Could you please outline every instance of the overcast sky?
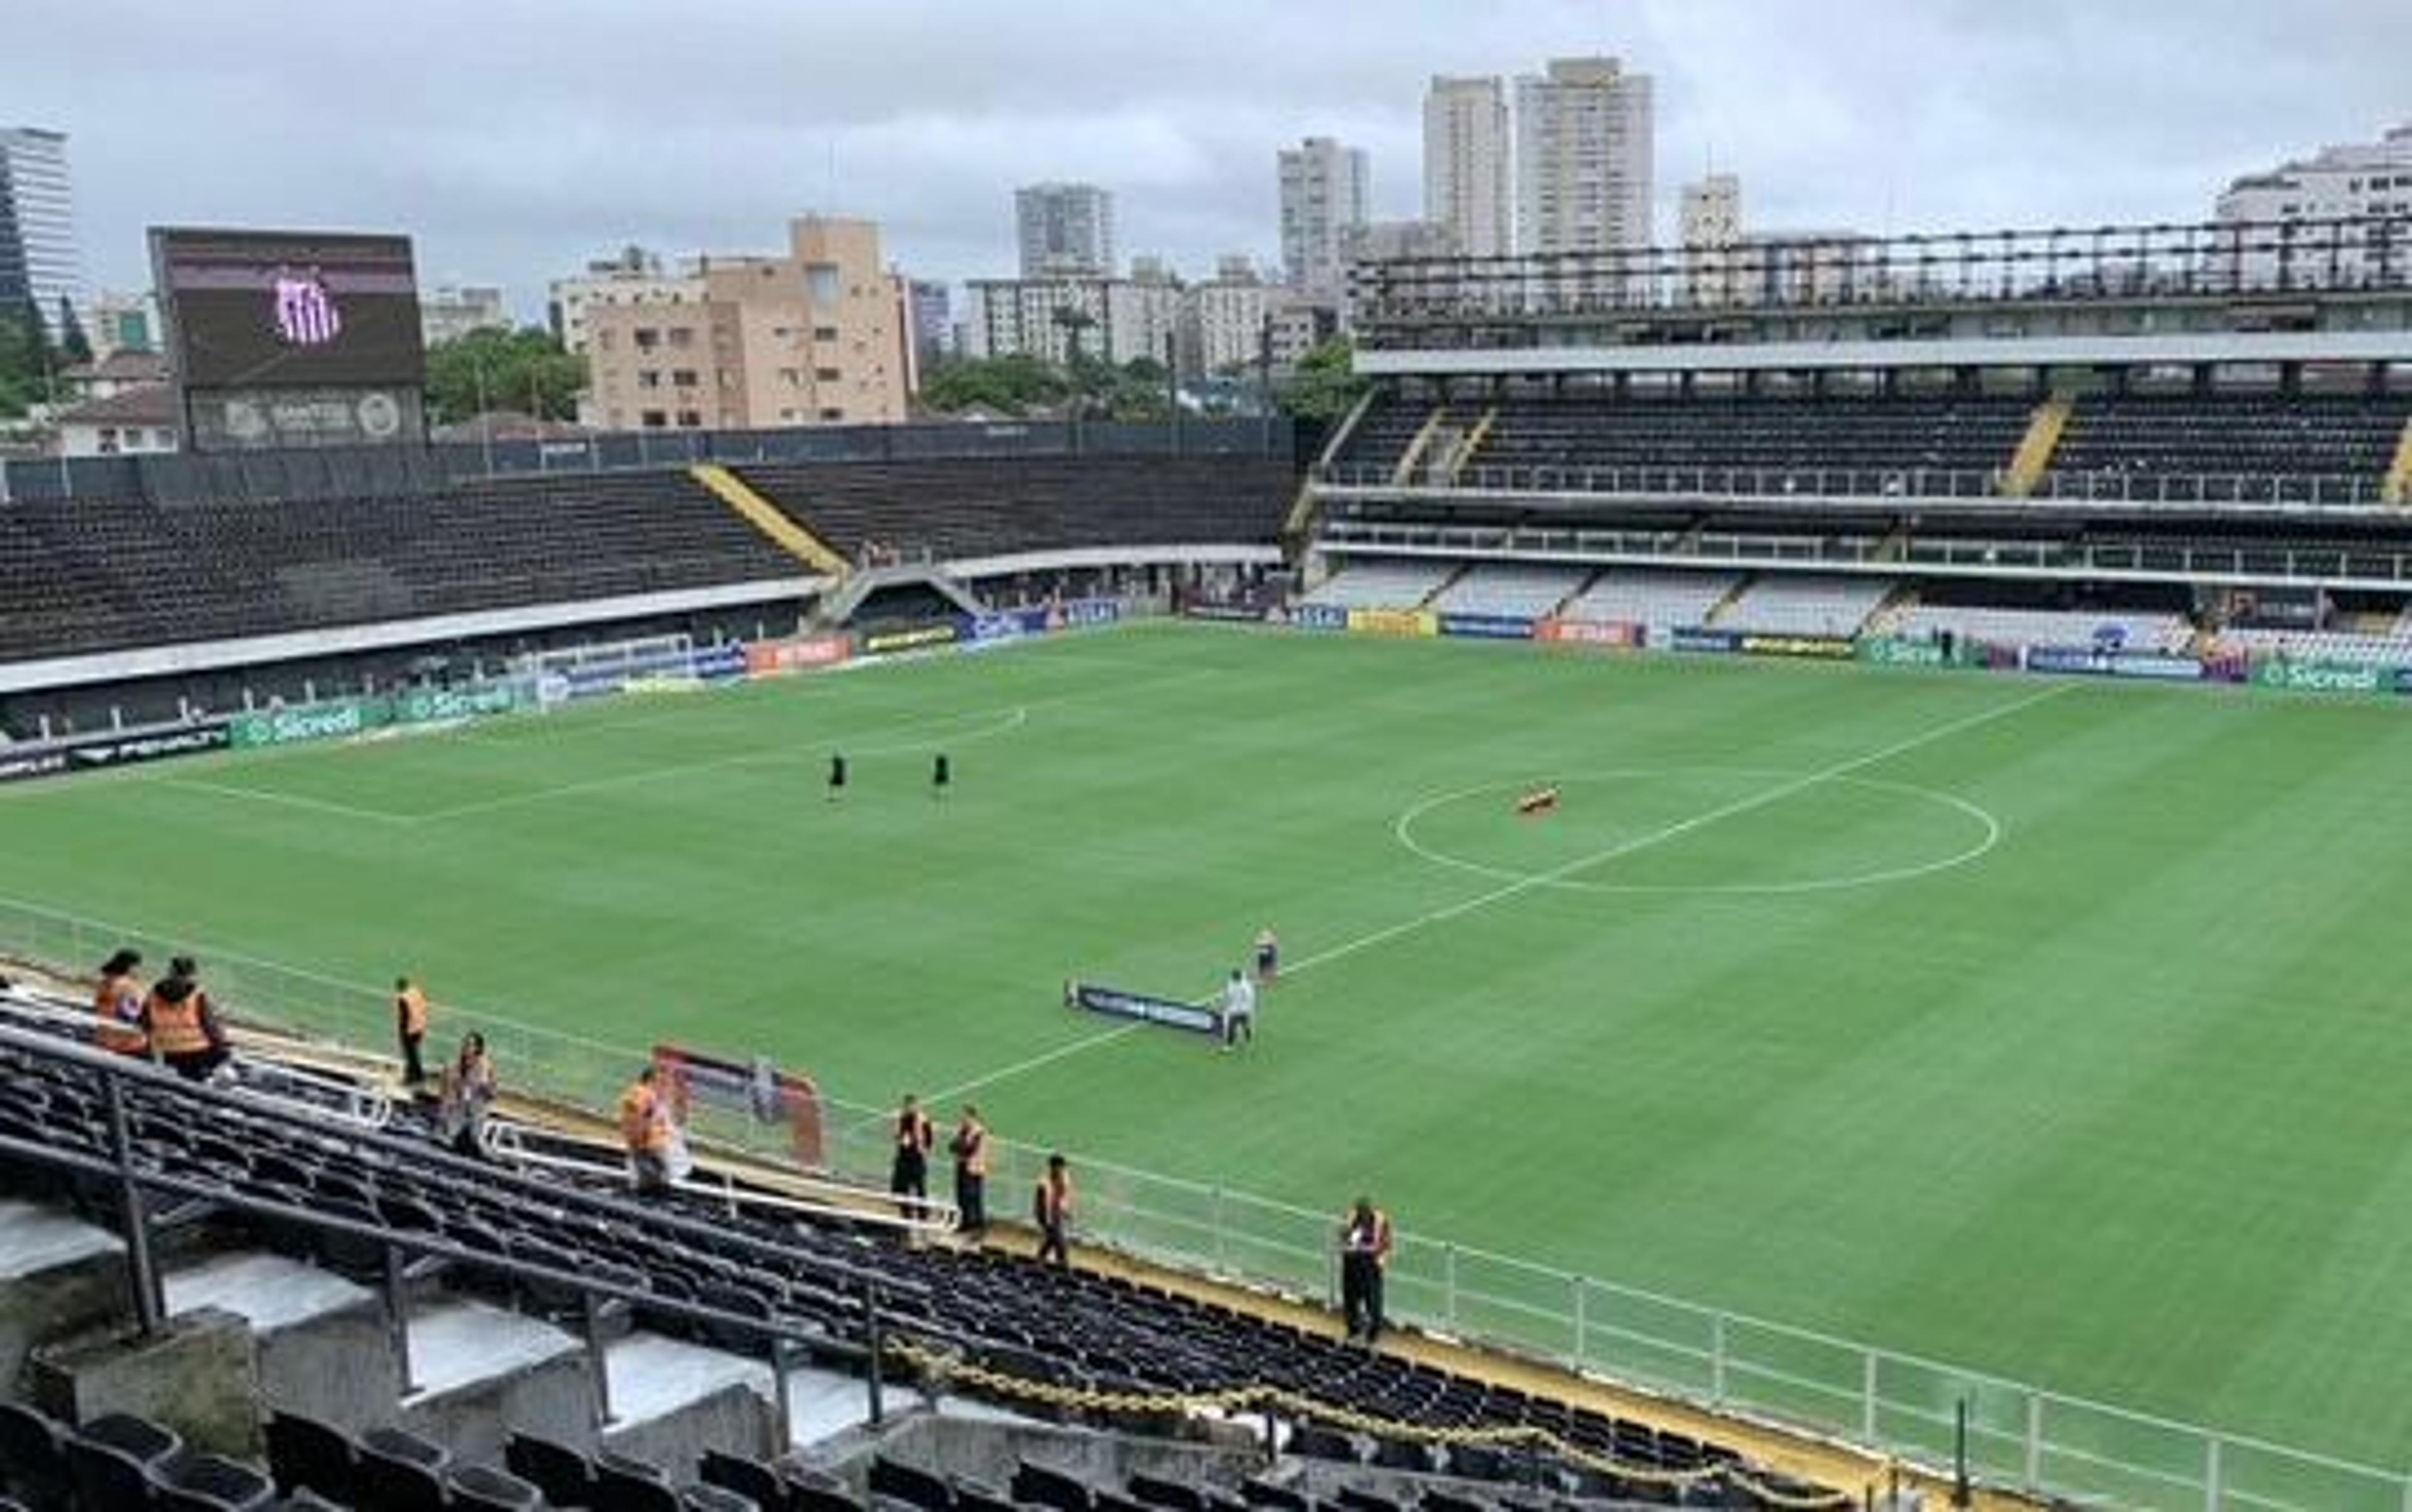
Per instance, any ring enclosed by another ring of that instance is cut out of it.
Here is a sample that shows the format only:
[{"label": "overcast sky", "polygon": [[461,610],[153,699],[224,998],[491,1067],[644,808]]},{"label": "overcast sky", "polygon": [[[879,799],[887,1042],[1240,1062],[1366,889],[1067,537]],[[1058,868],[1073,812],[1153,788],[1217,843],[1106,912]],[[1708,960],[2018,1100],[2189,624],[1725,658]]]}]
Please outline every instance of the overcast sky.
[{"label": "overcast sky", "polygon": [[889,259],[919,277],[1012,274],[1011,187],[1038,178],[1093,179],[1116,192],[1120,255],[1158,251],[1193,274],[1224,251],[1275,254],[1275,150],[1305,134],[1330,134],[1370,150],[1377,217],[1420,212],[1420,94],[1432,72],[1515,74],[1554,54],[1612,52],[1656,78],[1659,228],[1671,235],[1676,189],[1710,162],[1743,175],[1748,226],[1911,230],[2200,218],[2231,176],[2412,118],[2412,0],[6,0],[0,121],[67,130],[89,273],[109,288],[147,283],[142,229],[159,222],[406,230],[417,238],[421,281],[500,281],[522,315],[540,314],[545,280],[632,240],[669,252],[773,250],[789,213],[813,209],[879,219]]}]

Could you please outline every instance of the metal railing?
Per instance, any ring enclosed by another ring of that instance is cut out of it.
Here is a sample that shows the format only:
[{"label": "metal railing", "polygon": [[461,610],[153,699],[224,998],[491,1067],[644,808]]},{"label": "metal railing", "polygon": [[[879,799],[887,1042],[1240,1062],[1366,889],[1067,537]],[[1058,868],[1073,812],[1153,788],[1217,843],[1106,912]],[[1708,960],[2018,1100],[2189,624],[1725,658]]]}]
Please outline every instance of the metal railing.
[{"label": "metal railing", "polygon": [[2045,474],[2026,496],[2007,495],[2001,469],[1800,467],[1631,467],[1543,464],[1477,463],[1451,471],[1420,471],[1401,481],[1390,466],[1345,462],[1316,468],[1313,477],[1320,488],[1395,493],[1533,493],[1626,500],[1725,499],[1825,506],[1846,500],[1896,504],[1990,500],[2021,506],[2047,504],[2301,512],[2341,509],[2375,510],[2385,506],[2384,480],[2376,476],[2294,474],[2170,474],[2115,471],[2055,471]]},{"label": "metal railing", "polygon": [[[1392,1317],[1464,1341],[1493,1345],[1717,1410],[1768,1420],[1938,1467],[1950,1461],[1957,1413],[1966,1407],[1969,1462],[1980,1479],[2026,1491],[2158,1512],[2412,1512],[2412,1475],[2067,1395],[1988,1373],[1446,1241],[1408,1226],[1401,1231],[1388,1280]],[[1174,1265],[1330,1304],[1336,1291],[1335,1211],[1318,1211],[1227,1187],[1160,1176],[1079,1155],[1079,1237]],[[0,954],[82,968],[123,944],[156,956],[196,950],[213,996],[241,1019],[310,1034],[361,1050],[383,1051],[392,1017],[383,991],[269,962],[0,899]],[[478,1029],[509,1083],[591,1108],[604,1108],[646,1055],[453,1006],[441,1009],[446,1030]],[[825,1158],[829,1172],[874,1184],[884,1181],[890,1151],[885,1110],[825,1103]],[[785,1162],[793,1155],[785,1131],[699,1108],[693,1135]],[[1011,1194],[1035,1185],[1046,1155],[1040,1148],[993,1138],[992,1187]]]},{"label": "metal railing", "polygon": [[1914,576],[1921,569],[1940,569],[1969,577],[2021,571],[2119,575],[2141,579],[2182,580],[2204,578],[2323,583],[2412,581],[2412,551],[2286,545],[2211,545],[2149,541],[1888,537],[1872,535],[1644,531],[1538,526],[1449,525],[1341,518],[1327,519],[1315,545],[1331,554],[1489,557],[1523,561],[1636,565],[1706,569],[1794,563]]},{"label": "metal railing", "polygon": [[1439,321],[1507,320],[1648,312],[1744,315],[1857,306],[2163,301],[2394,293],[2412,286],[2412,215],[2394,212],[2350,216],[2077,228],[2023,228],[1885,236],[1846,233],[1749,238],[1729,247],[1654,246],[1493,257],[1450,254],[1358,260],[1349,269],[1349,295],[1361,337],[1371,345],[1399,345],[1390,328]]}]

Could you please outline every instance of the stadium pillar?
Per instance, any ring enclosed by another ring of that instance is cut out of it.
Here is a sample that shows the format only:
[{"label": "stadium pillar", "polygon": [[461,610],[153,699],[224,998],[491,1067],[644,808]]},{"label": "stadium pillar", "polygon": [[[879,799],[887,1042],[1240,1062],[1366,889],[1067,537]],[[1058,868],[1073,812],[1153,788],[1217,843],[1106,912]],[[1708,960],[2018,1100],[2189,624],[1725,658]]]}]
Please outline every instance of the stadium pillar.
[{"label": "stadium pillar", "polygon": [[1444,1244],[1444,1315],[1447,1327],[1452,1333],[1456,1332],[1458,1321],[1458,1249],[1454,1243]]},{"label": "stadium pillar", "polygon": [[381,1293],[387,1327],[394,1360],[397,1397],[407,1398],[417,1390],[412,1373],[407,1325],[407,1303],[404,1256],[398,1246],[389,1242],[383,1246],[383,1279]]},{"label": "stadium pillar", "polygon": [[151,1248],[145,1200],[135,1177],[121,1078],[112,1072],[104,1077],[105,1099],[112,1157],[121,1193],[129,1281],[135,1314],[140,1330],[145,1337],[155,1334],[165,1322],[164,1292]]},{"label": "stadium pillar", "polygon": [[602,1301],[594,1293],[586,1293],[581,1299],[581,1314],[583,1341],[589,1365],[592,1388],[591,1402],[595,1424],[598,1437],[608,1430],[612,1420],[607,1354],[602,1329]]},{"label": "stadium pillar", "polygon": [[866,1315],[866,1336],[868,1347],[867,1391],[867,1421],[875,1429],[881,1427],[884,1421],[882,1379],[884,1343],[876,1283],[866,1278],[863,1294]]}]

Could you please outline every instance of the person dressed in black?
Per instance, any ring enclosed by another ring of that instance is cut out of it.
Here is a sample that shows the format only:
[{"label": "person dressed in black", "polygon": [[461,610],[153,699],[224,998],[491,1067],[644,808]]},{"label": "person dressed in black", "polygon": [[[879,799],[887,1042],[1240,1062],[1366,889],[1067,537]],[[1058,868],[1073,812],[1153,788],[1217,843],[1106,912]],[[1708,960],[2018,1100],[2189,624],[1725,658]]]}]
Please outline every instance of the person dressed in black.
[{"label": "person dressed in black", "polygon": [[1384,1279],[1392,1246],[1391,1226],[1388,1214],[1360,1195],[1342,1222],[1340,1232],[1344,1311],[1348,1336],[1374,1345],[1384,1328]]},{"label": "person dressed in black", "polygon": [[830,759],[828,777],[828,800],[834,803],[841,798],[846,786],[848,775],[847,761],[843,754],[832,754]]},{"label": "person dressed in black", "polygon": [[934,798],[944,799],[951,782],[951,771],[949,758],[945,753],[938,753],[934,757],[932,771],[932,792]]},{"label": "person dressed in black", "polygon": [[1068,1269],[1067,1231],[1073,1210],[1073,1194],[1066,1158],[1059,1152],[1049,1156],[1046,1173],[1035,1188],[1033,1218],[1042,1236],[1037,1257],[1039,1263]]},{"label": "person dressed in black", "polygon": [[934,1129],[927,1114],[919,1108],[916,1095],[907,1093],[903,1099],[896,1117],[890,1186],[891,1194],[898,1197],[900,1214],[909,1220],[921,1218],[926,1213],[928,1158],[934,1142]]},{"label": "person dressed in black", "polygon": [[989,1133],[976,1107],[966,1104],[949,1145],[955,1167],[955,1200],[959,1214],[959,1231],[977,1238],[985,1233],[985,1185],[990,1165]]}]

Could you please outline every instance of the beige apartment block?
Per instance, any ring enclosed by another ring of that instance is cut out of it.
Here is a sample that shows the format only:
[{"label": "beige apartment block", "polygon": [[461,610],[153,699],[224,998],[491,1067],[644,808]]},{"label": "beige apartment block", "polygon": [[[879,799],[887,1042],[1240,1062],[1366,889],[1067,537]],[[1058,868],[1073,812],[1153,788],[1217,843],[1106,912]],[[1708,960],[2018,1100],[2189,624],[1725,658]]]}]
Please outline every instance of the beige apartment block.
[{"label": "beige apartment block", "polygon": [[586,309],[590,390],[586,412],[596,425],[609,430],[696,429],[725,430],[903,422],[912,370],[904,282],[882,265],[877,226],[866,221],[808,216],[791,223],[789,250],[778,257],[706,257],[695,265],[701,299],[595,304]]}]

